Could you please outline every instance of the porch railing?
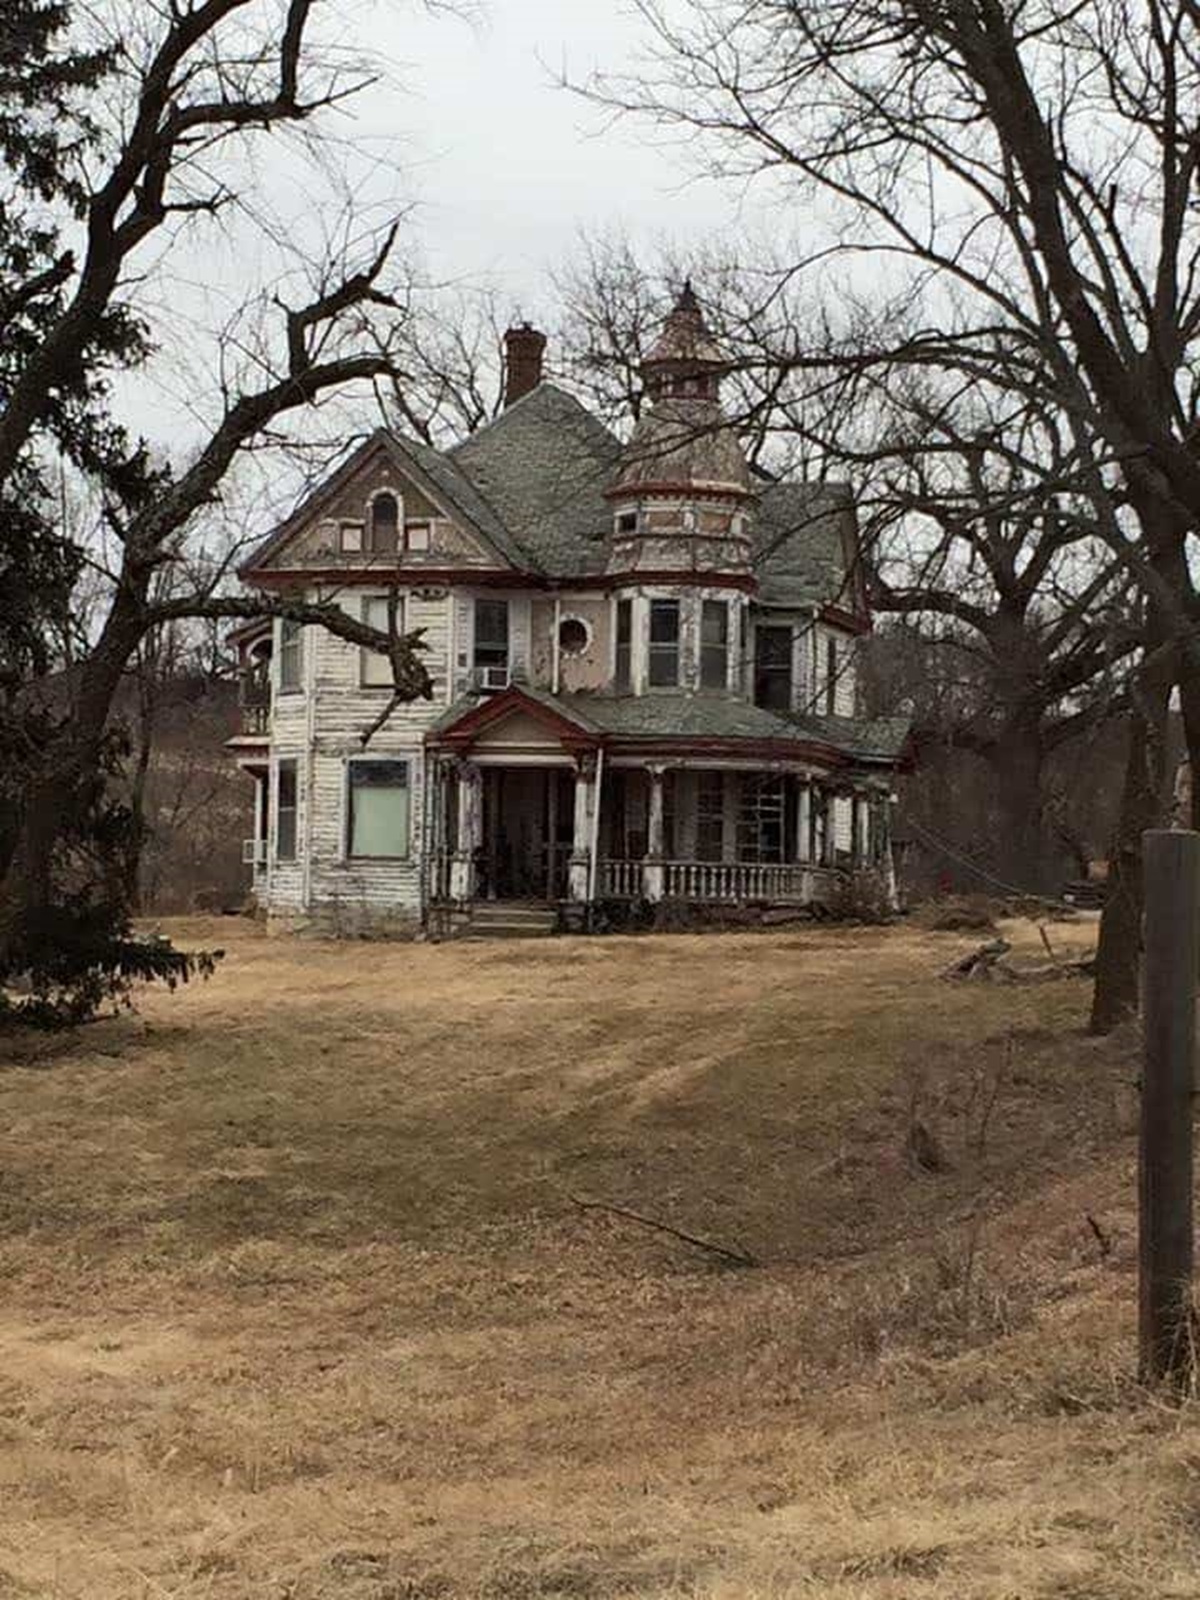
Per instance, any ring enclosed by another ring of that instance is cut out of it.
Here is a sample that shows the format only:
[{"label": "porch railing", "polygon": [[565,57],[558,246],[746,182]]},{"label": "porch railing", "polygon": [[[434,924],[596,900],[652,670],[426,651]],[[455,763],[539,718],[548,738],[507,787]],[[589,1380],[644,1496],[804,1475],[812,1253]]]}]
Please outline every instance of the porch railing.
[{"label": "porch railing", "polygon": [[[779,864],[682,861],[663,862],[663,898],[700,902],[803,902],[828,896],[838,875],[835,870],[802,863]],[[605,859],[599,863],[599,897],[603,899],[642,899],[644,892],[644,865],[643,861]]]}]

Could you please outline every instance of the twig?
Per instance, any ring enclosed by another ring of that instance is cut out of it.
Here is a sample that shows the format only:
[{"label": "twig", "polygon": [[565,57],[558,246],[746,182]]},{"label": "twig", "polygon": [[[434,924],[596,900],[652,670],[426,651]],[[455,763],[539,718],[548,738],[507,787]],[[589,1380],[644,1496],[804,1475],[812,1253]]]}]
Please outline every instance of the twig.
[{"label": "twig", "polygon": [[1039,935],[1048,955],[1050,959],[1055,965],[1059,965],[1058,958],[1049,939],[1044,922],[1038,922],[1037,924]]},{"label": "twig", "polygon": [[1109,1236],[1090,1212],[1085,1212],[1085,1219],[1098,1244],[1102,1258],[1106,1258],[1111,1253],[1112,1247],[1112,1242]]},{"label": "twig", "polygon": [[686,1232],[666,1223],[626,1207],[599,1201],[588,1201],[568,1192],[568,1197],[574,1205],[584,1211],[598,1210],[633,1221],[657,1231],[665,1233],[693,1246],[709,1252],[736,1265],[749,1267],[759,1265],[758,1259],[742,1249],[728,1247]]}]

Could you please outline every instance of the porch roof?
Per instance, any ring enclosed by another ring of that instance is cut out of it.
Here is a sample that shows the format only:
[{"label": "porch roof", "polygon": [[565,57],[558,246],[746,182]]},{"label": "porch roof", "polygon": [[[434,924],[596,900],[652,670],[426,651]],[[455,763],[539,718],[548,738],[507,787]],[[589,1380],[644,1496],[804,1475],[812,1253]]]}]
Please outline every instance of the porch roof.
[{"label": "porch roof", "polygon": [[571,746],[623,745],[684,746],[711,742],[734,748],[739,744],[781,756],[794,753],[797,759],[826,756],[832,764],[854,763],[895,765],[903,756],[909,730],[908,722],[895,719],[861,719],[827,716],[789,717],[745,701],[717,695],[648,694],[640,696],[614,696],[596,693],[555,695],[524,685],[515,685],[497,696],[469,696],[454,703],[430,729],[430,741],[461,745],[522,709]]}]

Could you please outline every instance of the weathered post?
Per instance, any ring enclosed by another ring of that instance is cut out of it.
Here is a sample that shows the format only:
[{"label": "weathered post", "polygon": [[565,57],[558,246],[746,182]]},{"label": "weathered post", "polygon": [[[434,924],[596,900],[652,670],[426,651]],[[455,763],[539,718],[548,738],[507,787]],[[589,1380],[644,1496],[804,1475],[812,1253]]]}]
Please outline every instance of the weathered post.
[{"label": "weathered post", "polygon": [[1194,1373],[1192,1331],[1193,1207],[1192,1104],[1195,1065],[1197,988],[1200,977],[1200,833],[1177,830],[1150,830],[1143,835],[1145,927],[1144,992],[1144,1051],[1139,1154],[1139,1367],[1143,1382],[1166,1381],[1180,1390],[1190,1386]]}]

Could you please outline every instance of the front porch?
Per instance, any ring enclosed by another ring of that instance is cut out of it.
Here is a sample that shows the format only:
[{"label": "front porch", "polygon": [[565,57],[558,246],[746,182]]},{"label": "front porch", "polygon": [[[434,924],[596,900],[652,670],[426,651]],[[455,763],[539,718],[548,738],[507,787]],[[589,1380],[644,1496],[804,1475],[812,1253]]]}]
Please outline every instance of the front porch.
[{"label": "front porch", "polygon": [[441,820],[430,871],[430,904],[455,907],[516,902],[573,908],[623,903],[747,906],[819,906],[832,901],[848,875],[869,870],[891,877],[887,791],[806,773],[696,764],[636,763],[628,756],[605,766],[603,753],[583,753],[571,763],[504,765],[491,755],[443,760],[436,770],[433,815]]}]

